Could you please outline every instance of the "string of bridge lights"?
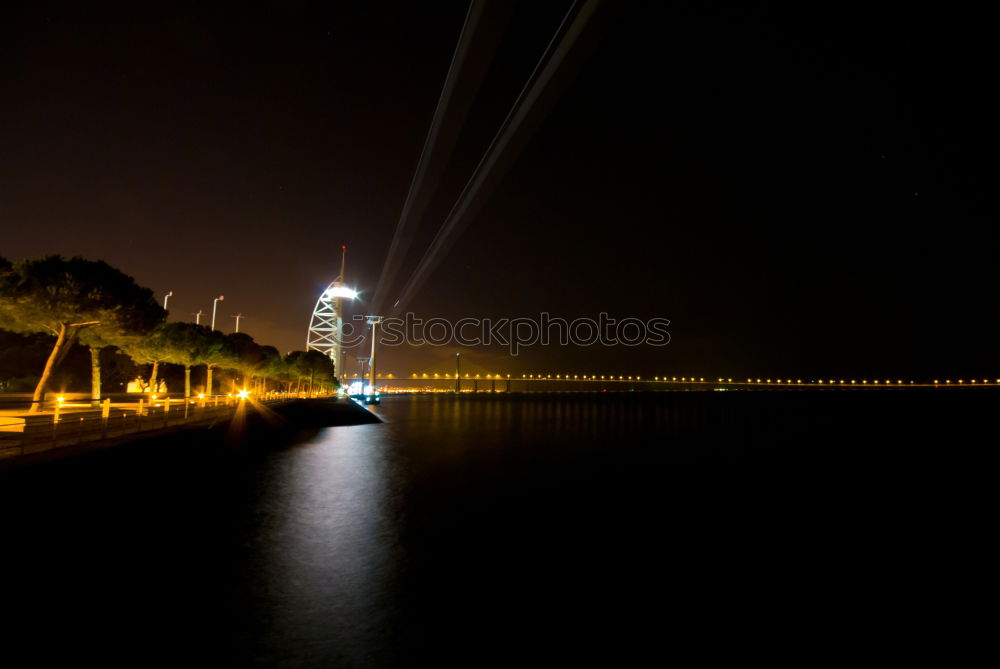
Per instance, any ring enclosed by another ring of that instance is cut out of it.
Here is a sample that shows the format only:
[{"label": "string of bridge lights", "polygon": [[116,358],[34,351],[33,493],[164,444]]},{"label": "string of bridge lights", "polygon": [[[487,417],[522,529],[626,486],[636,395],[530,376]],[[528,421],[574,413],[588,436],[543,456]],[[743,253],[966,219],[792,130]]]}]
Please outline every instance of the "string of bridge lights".
[{"label": "string of bridge lights", "polygon": [[[923,381],[894,379],[803,379],[755,378],[738,379],[718,377],[714,380],[701,377],[691,377],[659,376],[647,377],[627,375],[529,374],[514,375],[508,374],[467,374],[431,373],[410,373],[408,378],[412,380],[451,379],[473,380],[477,379],[511,381],[536,381],[637,382],[667,384],[697,384],[714,385],[721,384],[747,386],[820,386],[847,387],[856,386],[901,387],[978,386],[1000,386],[1000,379],[935,379],[931,381]],[[388,379],[398,378],[391,373],[377,374],[377,378]]]}]

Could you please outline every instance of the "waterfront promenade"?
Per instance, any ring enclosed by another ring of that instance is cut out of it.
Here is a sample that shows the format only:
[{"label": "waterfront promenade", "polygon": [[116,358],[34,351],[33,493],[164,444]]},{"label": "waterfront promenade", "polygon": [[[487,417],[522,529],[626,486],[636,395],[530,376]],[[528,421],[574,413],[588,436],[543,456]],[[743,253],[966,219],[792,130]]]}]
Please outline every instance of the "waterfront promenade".
[{"label": "waterfront promenade", "polygon": [[[13,397],[0,412],[0,464],[35,456],[31,459],[46,459],[93,447],[103,447],[150,436],[156,436],[191,427],[207,427],[224,424],[251,413],[273,413],[274,408],[308,398],[303,394],[285,393],[268,393],[260,397],[233,395],[220,395],[192,398],[151,397],[147,395],[131,398],[106,399],[96,405],[85,397],[66,395],[42,412],[30,414],[25,403]],[[325,395],[318,400],[332,399]]]}]

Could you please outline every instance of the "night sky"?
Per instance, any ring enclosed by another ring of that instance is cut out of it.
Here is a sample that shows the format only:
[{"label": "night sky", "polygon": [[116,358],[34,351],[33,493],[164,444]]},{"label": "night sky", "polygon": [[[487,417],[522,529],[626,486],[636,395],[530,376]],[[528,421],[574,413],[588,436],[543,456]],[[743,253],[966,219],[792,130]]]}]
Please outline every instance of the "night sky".
[{"label": "night sky", "polygon": [[[891,10],[839,3],[822,6],[608,2],[593,26],[599,39],[574,80],[440,267],[407,307],[422,318],[563,316],[669,317],[672,343],[665,347],[532,348],[512,360],[502,348],[462,349],[470,371],[870,377],[997,376],[996,291],[998,142],[992,22],[968,9]],[[315,298],[338,273],[340,245],[349,245],[347,280],[371,299],[469,3],[278,3],[226,9],[184,4],[35,2],[7,6],[0,27],[0,254],[13,260],[56,253],[106,260],[161,296],[172,289],[171,320],[188,320],[225,294],[217,323],[230,332],[236,311],[246,315],[240,329],[282,350],[302,349]],[[450,166],[420,229],[413,266],[485,148],[570,2],[517,4]],[[455,348],[387,349],[381,370],[449,372]]]}]

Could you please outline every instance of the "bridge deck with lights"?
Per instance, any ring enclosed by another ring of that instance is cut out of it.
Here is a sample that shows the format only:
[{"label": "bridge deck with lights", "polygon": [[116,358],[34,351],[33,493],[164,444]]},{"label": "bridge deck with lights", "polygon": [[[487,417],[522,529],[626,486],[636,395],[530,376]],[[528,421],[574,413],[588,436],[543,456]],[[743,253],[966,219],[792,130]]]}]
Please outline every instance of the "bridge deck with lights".
[{"label": "bridge deck with lights", "polygon": [[[467,374],[460,377],[462,392],[503,392],[565,390],[722,390],[777,390],[862,389],[871,390],[1000,388],[1000,379],[978,378],[918,380],[910,379],[852,379],[722,378],[659,376],[540,374],[509,375],[505,374]],[[456,379],[454,374],[428,373],[423,372],[397,376],[391,373],[377,374],[377,383],[384,392],[413,392],[420,389],[440,392],[454,390]],[[351,375],[347,381],[357,381],[357,375]]]}]

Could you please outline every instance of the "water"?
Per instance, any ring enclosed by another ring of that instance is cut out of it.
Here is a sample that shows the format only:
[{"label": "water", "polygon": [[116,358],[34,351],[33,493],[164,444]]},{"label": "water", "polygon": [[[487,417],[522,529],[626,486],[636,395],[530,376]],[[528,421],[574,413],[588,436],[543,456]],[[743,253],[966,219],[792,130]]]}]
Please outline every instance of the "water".
[{"label": "water", "polygon": [[854,657],[874,643],[885,652],[919,640],[923,652],[954,659],[958,646],[941,641],[966,610],[963,595],[976,587],[991,555],[987,443],[974,436],[977,427],[988,427],[994,393],[705,393],[387,398],[376,410],[386,422],[226,440],[219,434],[178,437],[0,475],[7,638],[29,647],[35,666],[55,653],[142,665],[161,662],[222,666],[296,667],[575,664],[585,660],[622,665],[687,656]]}]

